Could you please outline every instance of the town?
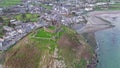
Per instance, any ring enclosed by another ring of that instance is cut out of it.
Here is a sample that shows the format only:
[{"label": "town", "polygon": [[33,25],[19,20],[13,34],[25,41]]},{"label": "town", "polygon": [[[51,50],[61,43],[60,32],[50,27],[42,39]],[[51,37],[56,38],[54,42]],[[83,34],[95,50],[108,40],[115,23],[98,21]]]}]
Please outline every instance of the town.
[{"label": "town", "polygon": [[120,43],[120,0],[8,0],[0,0],[0,68],[120,68],[119,62],[120,56],[119,52],[120,48],[119,41]]},{"label": "town", "polygon": [[[26,1],[21,5],[14,6],[6,9],[1,8],[1,15],[8,14],[10,15],[28,13],[34,14],[36,13],[40,15],[39,20],[35,22],[28,22],[23,23],[23,21],[19,21],[15,19],[11,19],[10,22],[11,25],[15,25],[15,27],[14,28],[9,26],[3,26],[4,33],[5,33],[0,39],[0,50],[6,50],[11,46],[13,45],[18,41],[29,33],[33,30],[41,27],[48,26],[52,25],[54,22],[60,23],[64,25],[69,26],[69,25],[74,23],[79,24],[80,22],[83,26],[85,23],[84,24],[85,20],[82,16],[80,16],[74,15],[77,13],[73,11],[75,10],[71,10],[74,9],[74,5],[72,9],[70,5],[67,5],[63,6],[59,4],[58,6],[57,3],[52,3],[46,4],[48,3],[42,3],[39,1],[28,1],[30,0]],[[6,10],[13,11],[11,12],[7,12],[8,11]],[[34,4],[34,5],[32,4],[33,2]],[[2,12],[5,11],[6,11],[6,12]],[[79,11],[78,9],[77,11]],[[80,14],[82,14],[81,12]]]},{"label": "town", "polygon": [[[0,14],[1,16],[6,15],[11,15],[24,14],[28,13],[32,14],[36,14],[41,15],[38,18],[38,20],[34,22],[28,21],[23,22],[25,21],[18,20],[14,18],[9,20],[9,24],[14,25],[14,27],[12,27],[8,25],[3,26],[2,28],[4,33],[4,34],[0,39],[0,50],[6,50],[11,46],[13,45],[18,41],[29,33],[33,30],[38,28],[47,26],[54,25],[57,23],[62,24],[66,26],[73,27],[75,26],[76,27],[72,29],[77,29],[78,24],[80,29],[81,28],[88,22],[83,14],[94,10],[95,8],[95,6],[103,6],[107,5],[107,3],[101,2],[96,3],[96,0],[89,0],[85,2],[84,1],[80,1],[76,0],[77,1],[70,0],[66,0],[66,2],[61,0],[52,1],[36,0],[37,1],[31,0],[26,0],[21,3],[23,4],[13,6],[6,8],[0,8]],[[114,4],[116,2],[110,2],[110,4]],[[2,22],[2,20],[0,23],[2,27]]]}]

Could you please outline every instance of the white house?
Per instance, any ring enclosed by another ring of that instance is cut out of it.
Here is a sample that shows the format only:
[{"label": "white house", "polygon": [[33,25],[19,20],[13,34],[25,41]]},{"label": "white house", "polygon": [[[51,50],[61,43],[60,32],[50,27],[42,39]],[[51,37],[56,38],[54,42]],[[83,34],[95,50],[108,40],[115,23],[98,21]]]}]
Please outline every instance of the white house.
[{"label": "white house", "polygon": [[91,7],[86,7],[85,10],[88,11],[92,11],[94,9]]},{"label": "white house", "polygon": [[103,5],[105,5],[108,3],[104,2],[100,2],[95,4],[98,6]]}]

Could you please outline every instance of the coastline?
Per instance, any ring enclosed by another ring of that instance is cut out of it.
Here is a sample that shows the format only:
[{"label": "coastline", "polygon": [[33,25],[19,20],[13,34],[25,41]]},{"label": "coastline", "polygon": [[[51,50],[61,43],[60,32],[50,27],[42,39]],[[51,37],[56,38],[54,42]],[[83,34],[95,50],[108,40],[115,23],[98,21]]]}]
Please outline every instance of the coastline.
[{"label": "coastline", "polygon": [[97,52],[99,49],[99,47],[95,37],[95,32],[106,29],[114,27],[114,25],[112,25],[111,21],[109,21],[101,17],[99,17],[99,15],[106,14],[116,14],[120,13],[120,11],[107,11],[109,12],[105,11],[96,11],[92,12],[88,13],[88,14],[87,18],[88,22],[86,25],[86,26],[83,27],[82,30],[76,30],[85,37],[86,40],[87,38],[87,42],[93,47],[95,55],[93,58],[91,63],[90,64],[90,68],[96,68],[97,64],[98,62],[99,64],[99,61],[97,57],[98,56]]},{"label": "coastline", "polygon": [[96,11],[92,12],[91,12],[86,15],[86,18],[88,22],[87,23],[83,28],[77,30],[77,32],[81,34],[86,33],[91,33],[92,32],[93,33],[97,31],[102,30],[109,28],[114,27],[111,23],[111,22],[108,21],[99,17],[98,16],[102,14],[107,14],[103,12],[105,11],[98,12]]},{"label": "coastline", "polygon": [[89,67],[86,68],[96,68],[98,60],[97,57],[96,48],[97,50],[97,45],[95,37],[95,34],[92,32],[88,33],[81,34],[83,35],[86,40],[87,38],[87,43],[89,43],[89,45],[93,48],[94,52],[94,55],[90,64],[89,63]]}]

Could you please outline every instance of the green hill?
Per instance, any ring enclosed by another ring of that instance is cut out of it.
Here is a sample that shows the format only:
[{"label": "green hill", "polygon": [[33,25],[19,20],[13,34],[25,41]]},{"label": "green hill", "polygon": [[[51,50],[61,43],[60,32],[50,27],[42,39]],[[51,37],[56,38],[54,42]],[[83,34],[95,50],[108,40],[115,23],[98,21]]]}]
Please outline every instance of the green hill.
[{"label": "green hill", "polygon": [[34,31],[27,36],[25,37],[15,45],[7,51],[5,60],[5,64],[4,65],[8,68],[86,68],[86,67],[90,62],[91,64],[91,60],[94,54],[94,53],[91,47],[88,45],[83,37],[75,32],[75,31],[68,28],[64,26],[59,27],[57,28],[52,26],[52,27],[45,28],[41,28],[35,31]]}]

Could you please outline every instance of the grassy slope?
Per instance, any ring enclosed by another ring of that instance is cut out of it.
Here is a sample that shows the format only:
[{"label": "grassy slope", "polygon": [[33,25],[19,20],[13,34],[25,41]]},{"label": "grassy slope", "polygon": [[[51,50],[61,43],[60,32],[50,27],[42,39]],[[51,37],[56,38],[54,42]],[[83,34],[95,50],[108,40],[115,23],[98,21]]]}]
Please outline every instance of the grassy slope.
[{"label": "grassy slope", "polygon": [[[8,66],[10,68],[45,68],[49,67],[48,68],[53,66],[55,61],[56,60],[60,61],[63,60],[65,62],[66,68],[86,68],[87,62],[87,61],[91,60],[92,54],[93,56],[93,52],[89,45],[87,44],[82,36],[78,36],[74,31],[66,27],[62,27],[64,31],[61,31],[59,37],[55,40],[47,40],[43,39],[31,38],[31,35],[33,34],[30,34],[23,39],[19,42],[12,48],[7,51],[6,57],[5,66]],[[57,58],[53,58],[55,51],[55,49],[58,49],[58,53],[57,51],[58,56]]]},{"label": "grassy slope", "polygon": [[20,4],[21,2],[21,0],[8,0],[10,1],[6,0],[0,0],[0,7],[8,7],[14,5]]},{"label": "grassy slope", "polygon": [[[93,53],[93,51],[90,46],[86,43],[84,38],[82,36],[72,33],[72,34],[67,32],[64,36],[63,34],[63,38],[60,39],[61,41],[59,46],[60,50],[59,54],[60,53],[65,59],[65,63],[66,61],[67,68],[72,68],[70,67],[75,68],[86,68],[87,62],[87,61],[90,62],[89,59],[90,61]],[[69,45],[68,43],[69,41]]]}]

